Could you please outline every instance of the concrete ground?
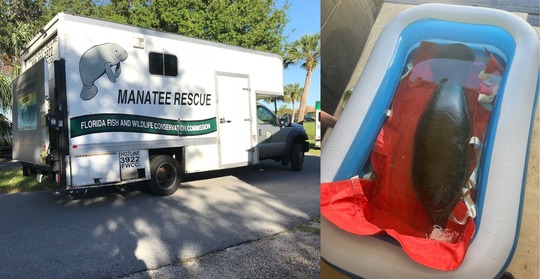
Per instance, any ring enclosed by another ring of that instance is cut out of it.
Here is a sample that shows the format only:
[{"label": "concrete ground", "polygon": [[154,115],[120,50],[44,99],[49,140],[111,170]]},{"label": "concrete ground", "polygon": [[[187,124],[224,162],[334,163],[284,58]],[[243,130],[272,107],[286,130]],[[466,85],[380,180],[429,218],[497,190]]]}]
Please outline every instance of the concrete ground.
[{"label": "concrete ground", "polygon": [[141,279],[196,278],[319,278],[320,236],[319,232],[320,224],[318,220],[314,220],[288,231],[248,243],[242,244],[209,254],[202,257],[188,260],[154,270],[149,270],[123,277],[123,279]]}]

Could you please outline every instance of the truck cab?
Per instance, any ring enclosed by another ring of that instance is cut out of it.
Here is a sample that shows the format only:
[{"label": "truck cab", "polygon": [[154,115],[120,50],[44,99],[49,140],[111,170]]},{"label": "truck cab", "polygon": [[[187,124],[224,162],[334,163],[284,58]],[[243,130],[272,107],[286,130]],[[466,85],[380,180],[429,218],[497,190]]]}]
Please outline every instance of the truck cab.
[{"label": "truck cab", "polygon": [[297,171],[302,169],[304,158],[304,153],[309,150],[308,138],[305,130],[303,126],[298,124],[292,123],[289,118],[278,118],[273,112],[263,105],[257,104],[257,118],[258,122],[257,126],[258,142],[259,160],[270,159],[280,162],[285,166],[290,164],[292,170]]}]

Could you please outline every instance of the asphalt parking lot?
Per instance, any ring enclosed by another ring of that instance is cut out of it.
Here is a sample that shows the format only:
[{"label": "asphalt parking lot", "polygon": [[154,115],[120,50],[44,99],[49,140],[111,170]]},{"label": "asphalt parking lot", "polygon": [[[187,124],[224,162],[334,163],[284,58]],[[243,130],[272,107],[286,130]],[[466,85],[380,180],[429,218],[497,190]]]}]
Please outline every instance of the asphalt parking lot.
[{"label": "asphalt parking lot", "polygon": [[[76,199],[68,195],[49,191],[7,194],[0,195],[0,222],[11,225],[2,227],[0,253],[5,256],[0,259],[0,278],[107,278],[131,276],[149,276],[158,270],[184,264],[206,263],[207,257],[215,258],[219,254],[240,259],[239,253],[256,262],[255,254],[265,255],[275,260],[268,262],[261,259],[270,269],[252,268],[258,272],[277,275],[271,271],[280,269],[271,265],[282,259],[286,263],[291,263],[290,259],[282,258],[286,253],[276,248],[262,248],[258,243],[274,239],[280,234],[289,232],[300,225],[308,223],[319,216],[319,156],[307,156],[302,172],[294,172],[272,161],[264,162],[260,165],[232,170],[186,176],[182,188],[170,197],[155,197],[133,189],[116,192],[89,193],[86,197]],[[310,256],[298,256],[301,262],[309,262],[312,269],[318,271],[319,257],[319,240],[310,241],[309,246],[293,239],[292,242],[300,244],[297,249],[309,250]],[[205,278],[206,267],[198,273],[201,278]],[[318,239],[318,234],[309,233]],[[293,249],[294,245],[285,245]]]}]

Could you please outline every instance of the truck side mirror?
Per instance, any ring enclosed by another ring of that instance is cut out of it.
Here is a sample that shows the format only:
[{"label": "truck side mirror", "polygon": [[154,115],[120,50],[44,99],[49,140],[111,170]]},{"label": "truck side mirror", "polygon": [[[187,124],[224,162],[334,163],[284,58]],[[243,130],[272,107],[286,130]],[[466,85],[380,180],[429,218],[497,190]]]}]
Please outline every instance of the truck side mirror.
[{"label": "truck side mirror", "polygon": [[283,126],[290,126],[291,124],[291,120],[290,118],[292,117],[288,114],[284,115],[284,116],[280,118],[280,124]]}]

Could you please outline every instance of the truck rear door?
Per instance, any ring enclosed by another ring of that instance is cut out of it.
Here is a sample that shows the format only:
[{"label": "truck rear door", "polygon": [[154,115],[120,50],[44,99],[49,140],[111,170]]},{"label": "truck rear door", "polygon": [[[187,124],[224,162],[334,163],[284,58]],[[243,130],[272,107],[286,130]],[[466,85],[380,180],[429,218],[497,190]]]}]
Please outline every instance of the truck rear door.
[{"label": "truck rear door", "polygon": [[48,67],[46,61],[42,59],[27,70],[12,82],[13,102],[13,158],[22,162],[38,165],[46,166],[47,149],[49,148],[49,129],[46,124],[45,117],[49,109],[49,104]]}]

